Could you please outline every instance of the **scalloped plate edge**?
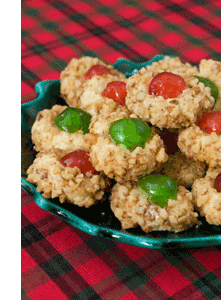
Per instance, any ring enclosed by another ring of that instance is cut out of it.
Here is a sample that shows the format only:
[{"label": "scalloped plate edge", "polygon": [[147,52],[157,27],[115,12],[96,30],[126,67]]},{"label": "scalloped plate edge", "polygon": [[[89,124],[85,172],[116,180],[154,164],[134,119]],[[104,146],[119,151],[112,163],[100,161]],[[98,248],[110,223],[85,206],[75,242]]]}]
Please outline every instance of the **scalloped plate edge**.
[{"label": "scalloped plate edge", "polygon": [[184,238],[158,238],[150,238],[139,236],[135,236],[129,233],[120,232],[116,230],[103,226],[93,224],[84,220],[68,210],[59,206],[51,201],[45,198],[38,192],[34,186],[25,179],[21,177],[21,186],[25,192],[27,192],[39,207],[59,217],[64,221],[85,232],[89,234],[94,235],[124,243],[136,246],[148,248],[159,249],[163,247],[174,247],[178,248],[197,247],[205,247],[205,243],[208,239],[208,243],[210,246],[221,245],[221,236],[214,237],[188,238],[188,241]]}]

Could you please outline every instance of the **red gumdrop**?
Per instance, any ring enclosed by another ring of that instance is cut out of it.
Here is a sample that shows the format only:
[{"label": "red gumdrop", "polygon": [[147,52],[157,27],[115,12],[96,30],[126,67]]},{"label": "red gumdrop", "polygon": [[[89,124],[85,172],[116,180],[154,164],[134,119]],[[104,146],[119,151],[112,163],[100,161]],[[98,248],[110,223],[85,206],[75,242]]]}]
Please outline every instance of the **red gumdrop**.
[{"label": "red gumdrop", "polygon": [[105,74],[112,74],[110,70],[105,66],[101,65],[96,65],[92,66],[84,75],[85,80],[86,79],[90,79],[94,76],[96,75],[99,76],[103,76]]},{"label": "red gumdrop", "polygon": [[216,178],[214,182],[214,188],[218,191],[216,192],[221,192],[221,173],[219,173]]},{"label": "red gumdrop", "polygon": [[171,98],[175,98],[180,95],[183,91],[183,90],[187,88],[187,84],[181,76],[168,72],[164,72],[157,74],[152,80],[149,86],[149,90],[148,91],[150,95],[161,96],[165,99]]},{"label": "red gumdrop", "polygon": [[212,111],[203,116],[200,120],[198,124],[201,130],[209,134],[215,131],[218,136],[221,132],[221,111]]},{"label": "red gumdrop", "polygon": [[74,168],[75,166],[79,168],[81,171],[81,173],[86,174],[87,172],[91,172],[94,174],[98,174],[98,173],[93,166],[90,160],[89,161],[90,155],[89,157],[89,152],[83,150],[79,150],[77,151],[71,152],[64,156],[60,159],[60,162],[63,166],[68,167]]},{"label": "red gumdrop", "polygon": [[103,92],[102,95],[108,98],[112,99],[121,105],[125,105],[125,99],[127,94],[126,89],[126,83],[121,81],[113,81],[109,83],[108,83]]}]

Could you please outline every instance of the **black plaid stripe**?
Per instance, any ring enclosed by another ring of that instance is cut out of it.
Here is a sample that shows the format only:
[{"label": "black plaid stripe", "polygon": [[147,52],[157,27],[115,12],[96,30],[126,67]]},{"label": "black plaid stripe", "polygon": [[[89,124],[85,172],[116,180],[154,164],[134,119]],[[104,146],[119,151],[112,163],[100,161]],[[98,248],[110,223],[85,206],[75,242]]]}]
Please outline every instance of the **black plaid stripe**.
[{"label": "black plaid stripe", "polygon": [[162,255],[172,264],[170,265],[175,265],[183,260],[186,260],[190,255],[191,254],[187,251],[189,250],[184,249],[180,252],[176,251],[178,250],[166,249],[162,249],[160,250],[159,250]]},{"label": "black plaid stripe", "polygon": [[[84,16],[71,9],[69,5],[59,2],[48,3],[66,14],[67,17],[78,22],[88,30],[86,31],[91,33],[100,37],[105,43],[109,43],[112,48],[129,58],[133,59],[138,62],[146,61],[146,58],[140,55],[126,44],[123,42],[119,41],[115,38],[103,28],[99,28]],[[92,50],[86,50],[84,45],[81,44],[77,38],[69,35],[65,36],[63,31],[59,30],[57,24],[54,22],[49,21],[36,12],[24,7],[23,11],[29,15],[35,15],[35,19],[39,21],[39,26],[43,26],[46,29],[53,32],[62,43],[70,45],[73,44],[80,55],[90,55],[96,57],[100,57],[96,51]],[[62,60],[58,60],[49,49],[54,49],[58,47],[58,42],[49,42],[47,45],[47,52],[45,46],[40,45],[36,48],[38,42],[34,41],[32,36],[32,41],[36,44],[33,46],[29,46],[31,50],[43,53],[45,54],[52,68],[60,72],[66,66],[66,62]],[[141,6],[138,8],[142,8],[143,16],[141,20],[140,16],[136,20],[136,16],[129,21],[125,20],[123,20],[116,14],[113,19],[117,24],[122,25],[119,22],[125,21],[126,23],[130,22],[134,29],[140,23],[146,19],[146,16],[160,19],[160,14],[146,10]],[[39,78],[33,73],[25,69],[22,65],[22,80],[26,82],[32,89],[39,80]],[[154,43],[158,49],[161,49],[161,53],[167,55],[178,55],[183,56],[175,48],[167,47],[155,36]],[[164,22],[160,24],[167,29],[172,31],[176,30],[181,31],[179,27],[170,23]],[[198,39],[189,38],[185,35],[187,41],[195,45],[200,43]],[[205,49],[216,59],[220,58],[220,53],[211,53],[215,50],[211,49]],[[143,34],[141,30],[139,30],[138,37]],[[28,36],[28,34],[23,31],[23,37]],[[84,38],[81,37],[82,42],[87,37],[87,33]],[[29,52],[28,57],[32,54]],[[165,6],[169,9],[172,8]],[[182,36],[184,34],[182,30]],[[51,55],[47,55],[48,52]]]},{"label": "black plaid stripe", "polygon": [[21,300],[31,300],[31,298],[26,294],[25,294],[21,296]]},{"label": "black plaid stripe", "polygon": [[[72,8],[65,4],[61,6],[58,6],[60,11],[66,15],[66,17],[78,23],[79,23],[87,29],[87,32],[91,32],[95,36],[97,36],[107,44],[109,44],[113,49],[117,50],[126,56],[131,58],[140,56],[140,54],[135,51],[127,45],[119,41],[115,38],[106,30],[102,28],[97,27],[94,23],[81,14],[79,14]],[[68,44],[74,44],[77,50],[78,49],[80,54],[86,55],[91,54],[82,48],[86,46],[79,45],[79,40],[75,37],[69,35],[64,37],[64,32],[61,32],[55,28],[52,24],[54,22],[47,23],[49,22],[41,23],[45,19],[41,16],[36,16],[39,22],[39,26],[43,26],[49,24],[46,29],[54,29],[57,36],[63,43]],[[58,45],[50,45],[54,42],[48,42],[48,49],[52,49]],[[144,61],[147,59],[139,57],[140,61]],[[110,30],[115,30],[119,28],[115,26]],[[80,38],[83,40],[89,36],[85,35],[84,38]],[[98,54],[93,53],[93,56],[98,56]],[[57,6],[58,2],[55,2],[55,6]],[[53,4],[54,3],[48,3]],[[33,41],[33,36],[32,39]],[[46,51],[49,52],[51,51]]]},{"label": "black plaid stripe", "polygon": [[[39,26],[45,28],[47,32],[48,31],[53,31],[53,34],[57,37],[57,41],[53,41],[47,42],[47,50],[45,54],[50,53],[49,61],[53,62],[53,59],[56,59],[51,51],[51,50],[55,49],[59,47],[59,41],[60,41],[64,44],[70,45],[74,44],[74,45],[76,49],[79,53],[80,54],[85,51],[86,51],[86,49],[84,45],[80,44],[79,39],[73,36],[69,35],[65,35],[63,30],[59,29],[56,23],[47,20],[46,17],[41,14],[37,14],[37,16],[35,16],[35,20],[37,21]],[[80,14],[74,13],[70,15],[70,14],[73,10],[72,8],[64,3],[57,2],[53,3],[52,4],[51,1],[47,4],[54,6],[53,5],[62,12],[66,14],[65,16],[73,21],[78,22],[80,22],[86,18],[84,16]],[[32,35],[31,39],[34,44],[41,48],[46,49],[43,45],[40,45],[40,43],[34,39]],[[23,11],[26,12],[25,7],[25,5],[23,5]],[[23,35],[28,36],[28,33],[23,32]],[[66,8],[67,12],[63,9]],[[34,45],[31,49],[35,47]],[[33,54],[29,53],[29,55]],[[22,57],[25,58],[26,56]],[[75,19],[77,20],[72,20]]]},{"label": "black plaid stripe", "polygon": [[133,262],[129,264],[114,273],[118,276],[118,277],[127,287],[129,289],[132,291],[146,283],[151,278],[134,262]]},{"label": "black plaid stripe", "polygon": [[[209,53],[215,52],[214,51],[214,49],[207,44],[204,43],[199,39],[189,36],[190,35],[185,32],[185,29],[181,28],[181,27],[166,21],[166,20],[161,21],[161,26],[165,28],[167,30],[173,32],[178,32],[181,37],[186,41],[196,46],[204,45],[204,50],[205,50]],[[187,58],[183,57],[182,52],[179,51],[175,49],[177,47],[165,47],[164,43],[161,42],[159,38],[158,39],[156,35],[154,37],[153,35],[154,41],[154,43],[161,52],[161,54],[168,55],[180,56],[181,58],[187,60],[185,59]],[[157,20],[162,20],[162,15],[164,16],[168,14],[168,10],[160,10],[160,12],[159,13],[155,12],[151,12],[147,10],[143,9],[142,11],[144,15]],[[146,18],[136,20],[136,16],[133,19],[133,24],[136,25],[146,20]],[[165,1],[161,1],[165,8],[170,10],[171,6],[172,7],[176,5],[169,6],[165,5]],[[142,37],[142,33],[140,33],[138,38]],[[185,18],[190,21],[189,18]],[[148,39],[144,41],[148,41]]]},{"label": "black plaid stripe", "polygon": [[39,264],[41,267],[45,272],[52,280],[68,272],[72,269],[71,265],[63,258],[61,254],[58,254],[58,255],[51,258],[44,262]]},{"label": "black plaid stripe", "polygon": [[[76,18],[84,26],[95,35],[100,35],[102,34],[107,36],[107,41],[112,40],[112,47],[123,52],[126,56],[131,57],[138,57],[139,61],[142,61],[143,59],[138,53],[123,43],[118,41],[114,38],[102,28],[98,28],[93,24],[85,19],[86,17],[81,14],[77,14],[73,9],[70,14],[70,7],[64,3],[58,2],[48,3],[55,7],[64,13],[65,11],[67,17],[72,18]],[[179,55],[179,52],[170,47],[166,47],[155,37],[154,43],[159,49],[161,48],[163,54],[175,55]],[[52,22],[44,22],[39,24],[47,27],[47,29],[53,29],[58,34],[57,26]],[[69,43],[76,43],[77,39],[74,37],[68,36],[62,38],[60,33],[58,38],[64,42],[65,40]],[[61,61],[57,63],[52,63],[52,67],[55,67],[55,69],[60,70],[66,63]],[[144,9],[144,13],[148,14],[148,11],[152,17],[156,18],[160,16],[160,15],[154,12],[154,13]],[[140,18],[137,22],[136,17],[131,21],[134,23],[130,23],[134,26],[136,26],[138,21],[141,22],[143,21]],[[74,45],[79,49],[79,53],[88,53],[86,50],[79,48],[79,45]],[[30,79],[33,77],[32,74],[24,74],[25,77]],[[117,22],[122,20],[116,15],[114,19],[116,23]],[[92,51],[93,56],[100,56],[96,52]],[[171,30],[178,26],[170,24]],[[30,9],[23,10],[30,15]],[[40,45],[40,51],[45,48]],[[35,14],[36,17],[39,18],[39,14]],[[31,11],[31,15],[35,13]],[[104,38],[104,36],[101,37],[107,42]],[[130,53],[131,50],[134,53]],[[131,22],[126,20],[124,21]],[[168,25],[164,24],[160,24],[163,25]],[[50,42],[49,47],[50,49]],[[196,43],[196,41],[193,42]]]},{"label": "black plaid stripe", "polygon": [[[133,17],[129,22],[130,22],[130,28],[131,26],[135,27],[137,32],[133,32],[131,33],[136,33],[139,38],[142,37],[142,31],[138,29],[137,25],[141,23],[146,20],[147,20],[146,17],[151,18],[158,20],[162,20],[162,15],[167,14],[167,11],[153,12],[146,9],[140,3],[136,2],[137,3],[133,5],[135,6],[139,6],[140,12],[142,12],[143,16],[142,17],[138,16]],[[202,43],[200,39],[192,38],[180,27],[164,20],[160,21],[161,25],[161,27],[165,27],[165,29],[171,31],[171,32],[178,31],[180,35],[190,43],[197,46],[202,45]],[[158,49],[161,49],[161,54],[168,55],[178,55],[182,58],[184,59],[184,57],[182,57],[182,53],[181,53],[173,48],[167,47],[157,38],[157,35],[154,35],[154,46],[155,44]],[[214,52],[214,49],[209,46],[208,44],[204,44],[204,49],[210,53]],[[164,5],[167,9],[171,10],[170,8],[177,5],[172,4],[174,5],[168,6]],[[117,15],[113,15],[116,22],[118,22],[118,18]],[[192,20],[187,17],[186,19],[192,22]],[[143,60],[140,56],[139,60],[141,61]],[[164,0],[161,4],[165,4]],[[146,59],[144,56],[144,62]],[[213,27],[217,29],[214,25]],[[147,41],[148,43],[148,40],[144,40]]]},{"label": "black plaid stripe", "polygon": [[221,281],[212,273],[208,273],[207,275],[199,279],[192,283],[198,288],[196,289],[199,289],[207,298],[207,299],[211,300],[221,295]]},{"label": "black plaid stripe", "polygon": [[181,261],[176,264],[176,268],[182,273],[182,275],[190,281],[192,282],[200,278],[208,273],[208,269],[195,259],[195,258],[191,256]]},{"label": "black plaid stripe", "polygon": [[28,69],[22,64],[21,65],[21,80],[24,82],[33,89],[34,89],[35,85],[40,81],[42,80],[35,74],[37,73],[34,73]]},{"label": "black plaid stripe", "polygon": [[38,55],[42,53],[47,52],[47,48],[42,45],[35,45],[31,47],[30,48],[31,52]]},{"label": "black plaid stripe", "polygon": [[108,251],[108,250],[113,248],[116,247],[116,243],[111,240],[106,239],[98,237],[94,236],[96,237],[90,237],[86,240],[84,241],[87,246],[94,251],[94,253],[98,256],[102,255],[103,253]]},{"label": "black plaid stripe", "polygon": [[22,287],[21,289],[21,300],[31,300],[31,299],[26,293]]},{"label": "black plaid stripe", "polygon": [[[93,291],[93,295],[96,297],[97,293],[92,289],[91,289],[89,285],[78,272],[76,272],[67,260],[53,247],[35,227],[32,223],[31,225],[23,228],[22,235],[22,245],[26,250],[30,256],[34,259],[51,280],[53,280],[67,297],[70,298],[77,294],[80,290],[84,289],[87,294],[86,290]],[[23,295],[25,292],[23,289],[22,291]],[[96,299],[99,299],[98,295]],[[74,285],[71,284],[74,283]]]},{"label": "black plaid stripe", "polygon": [[71,300],[83,300],[87,299],[94,300],[101,300],[102,298],[96,293],[92,287],[89,287],[85,289],[81,291],[81,292],[74,296],[69,299]]},{"label": "black plaid stripe", "polygon": [[193,284],[189,285],[180,291],[175,294],[171,297],[170,297],[165,300],[172,300],[189,299],[193,299],[206,300],[205,296],[201,292],[201,291],[197,289]]},{"label": "black plaid stripe", "polygon": [[150,279],[150,280],[145,283],[140,287],[134,290],[133,293],[139,298],[137,299],[141,299],[154,300],[152,299],[167,300],[172,299],[172,297],[169,297],[166,292],[157,285],[154,281]]},{"label": "black plaid stripe", "polygon": [[[92,237],[84,241],[106,265],[115,272],[115,274],[119,279],[122,282],[126,285],[128,289],[133,290],[140,286],[142,286],[145,282],[149,280],[149,276],[126,254],[118,248],[116,248],[116,243],[110,240],[97,237]],[[122,267],[119,269],[119,265]]]},{"label": "black plaid stripe", "polygon": [[[141,56],[135,51],[129,47],[123,42],[118,41],[109,33],[103,28],[97,28],[95,24],[94,24],[84,16],[81,14],[79,14],[68,6],[66,4],[59,7],[55,1],[54,5],[58,8],[70,18],[79,23],[95,36],[97,35],[107,43],[110,43],[111,47],[116,50],[119,51],[126,56],[130,58],[135,58],[135,60],[144,61],[147,59]],[[155,36],[154,44],[157,48],[161,49],[162,54],[173,55],[181,55],[178,51],[173,48],[169,47],[165,47],[165,45]],[[131,19],[134,27],[138,24],[146,20],[146,15],[149,14],[148,17],[152,17],[160,20],[160,14],[154,12],[154,13],[144,9],[141,10],[145,12],[141,20],[140,15],[138,19],[135,17]],[[171,31],[178,30],[180,35],[182,33],[183,37],[188,41],[188,34],[183,33],[182,29],[177,26],[170,23],[164,21],[161,25],[165,27],[166,29]],[[63,43],[65,40],[69,43],[71,39],[73,43],[77,43],[77,39],[69,36],[63,38]],[[189,42],[195,44],[199,44],[199,39],[189,39]],[[114,20],[117,24],[119,17],[116,13]],[[85,51],[79,48],[79,45],[75,46],[79,49],[80,53],[85,52]],[[210,48],[205,50],[212,52],[214,50]],[[93,56],[98,56],[98,55],[93,53]],[[141,30],[139,34],[142,34]]]},{"label": "black plaid stripe", "polygon": [[182,5],[176,4],[170,5],[166,5],[164,1],[163,0],[159,0],[159,2],[160,2],[173,12],[180,14],[191,21],[193,23],[196,25],[200,25],[200,26],[211,34],[219,38],[221,37],[221,31],[215,26],[209,22],[202,18],[198,17],[197,17],[189,11],[186,10]]},{"label": "black plaid stripe", "polygon": [[36,222],[35,221],[35,225],[45,237],[52,234],[58,230],[59,227],[59,231],[60,230],[66,227],[67,225],[60,219],[53,215],[47,215],[47,216],[41,219]]},{"label": "black plaid stripe", "polygon": [[34,259],[36,263],[40,265],[42,263],[43,263],[52,257],[56,256],[60,253],[44,238],[40,240],[35,242],[35,243],[25,248],[25,251]]},{"label": "black plaid stripe", "polygon": [[212,59],[216,60],[221,61],[221,53],[212,53],[211,55]]},{"label": "black plaid stripe", "polygon": [[30,222],[27,217],[23,214],[21,214],[21,228],[23,228],[27,226],[28,225],[30,225]]},{"label": "black plaid stripe", "polygon": [[[83,52],[85,50],[77,44],[78,40],[72,36],[69,36],[65,37],[62,30],[58,28],[60,28],[56,22],[52,21],[48,21],[48,20],[43,14],[39,13],[35,15],[35,21],[37,21],[39,27],[43,27],[46,32],[50,32],[51,31],[56,36],[57,40],[53,41],[49,41],[46,45],[41,45],[40,42],[35,39],[33,34],[28,40],[28,33],[27,32],[23,30],[22,35],[23,37],[27,37],[26,39],[23,39],[23,41],[27,47],[28,48],[32,51],[36,53],[44,53],[45,57],[46,57],[48,62],[52,64],[52,65],[55,69],[60,71],[66,66],[66,62],[62,61],[57,61],[57,57],[55,56],[51,50],[55,49],[63,45],[58,41],[62,41],[65,44],[72,45],[70,44],[75,44],[75,47],[79,49],[79,53]],[[29,12],[28,6],[24,3],[22,7],[22,10],[25,14],[28,10]],[[29,53],[25,53],[22,57],[23,59],[33,55],[32,54],[31,52],[27,52]]]},{"label": "black plaid stripe", "polygon": [[36,74],[35,74],[31,71],[27,69],[26,68],[23,64],[21,64],[22,70],[21,77],[22,81],[27,82],[32,81],[36,81],[36,82],[40,81],[40,78],[37,77]]},{"label": "black plaid stripe", "polygon": [[23,228],[22,227],[21,234],[21,244],[23,248],[24,248],[31,245],[36,242],[44,238],[44,237],[39,231],[33,224],[30,224]]},{"label": "black plaid stripe", "polygon": [[[57,255],[40,264],[41,267],[50,278],[52,279],[68,298],[73,297],[71,296],[75,295],[79,290],[71,283],[76,282],[70,279],[73,279],[73,274],[74,272],[72,267],[64,257],[60,254]],[[78,280],[80,280],[80,275],[77,273]],[[76,276],[74,276],[74,278],[76,281]],[[68,280],[67,281],[68,276],[70,280]],[[86,283],[84,285],[88,286]]]},{"label": "black plaid stripe", "polygon": [[[89,32],[90,32],[95,36],[97,36],[108,45],[108,44],[113,48],[121,53],[127,57],[135,57],[140,56],[138,52],[134,51],[134,50],[123,43],[120,43],[116,38],[111,35],[109,31],[105,30],[104,28],[100,28],[90,20],[86,17],[78,12],[68,5],[63,5],[61,9],[59,6],[59,9],[65,16],[78,23],[82,26]],[[116,28],[112,27],[107,30],[113,31]],[[96,7],[95,3],[94,2],[94,7]]]},{"label": "black plaid stripe", "polygon": [[[97,238],[90,238],[86,243],[99,257],[100,259],[104,261],[106,265],[114,271],[116,276],[131,290],[135,289],[143,284],[150,279],[149,277],[129,256],[116,246],[115,242],[95,237]],[[97,247],[94,241],[94,239],[98,243]],[[101,245],[100,250],[98,245]],[[119,268],[120,265],[120,270]]]}]

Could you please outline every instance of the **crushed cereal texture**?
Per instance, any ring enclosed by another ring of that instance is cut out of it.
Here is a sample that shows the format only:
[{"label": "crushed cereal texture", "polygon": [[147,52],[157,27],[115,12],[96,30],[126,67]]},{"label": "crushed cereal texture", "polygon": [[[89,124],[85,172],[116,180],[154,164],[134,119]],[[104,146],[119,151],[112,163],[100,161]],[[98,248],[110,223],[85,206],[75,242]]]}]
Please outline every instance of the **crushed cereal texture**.
[{"label": "crushed cereal texture", "polygon": [[68,202],[80,206],[88,207],[104,199],[105,190],[111,182],[101,173],[97,175],[87,172],[85,176],[81,172],[79,168],[64,167],[59,161],[59,159],[68,153],[66,151],[58,149],[50,149],[38,153],[32,165],[28,168],[27,173],[28,175],[27,180],[31,183],[37,185],[37,192],[43,192],[43,196],[47,198],[52,198],[59,197],[60,203]]},{"label": "crushed cereal texture", "polygon": [[66,68],[62,71],[60,76],[61,86],[61,95],[66,101],[68,105],[72,107],[81,108],[80,98],[83,92],[83,86],[86,81],[91,81],[84,79],[84,75],[92,66],[97,65],[103,65],[110,69],[113,74],[113,78],[116,80],[126,79],[124,75],[116,70],[113,69],[114,66],[108,65],[101,60],[97,58],[87,57],[87,56],[79,59],[73,58],[68,64]]},{"label": "crushed cereal texture", "polygon": [[173,178],[177,183],[179,185],[189,188],[191,187],[195,180],[204,177],[204,176],[206,172],[206,165],[204,162],[196,161],[190,158],[188,158],[183,154],[180,152],[176,152],[175,154],[169,155],[169,159],[166,163],[162,165],[161,173]]},{"label": "crushed cereal texture", "polygon": [[91,118],[91,122],[89,127],[90,133],[101,135],[107,135],[108,133],[109,128],[109,124],[117,120],[123,119],[126,118],[136,118],[138,117],[134,114],[131,114],[126,107],[117,106],[116,110],[109,114],[100,114],[96,115]]},{"label": "crushed cereal texture", "polygon": [[187,157],[191,158],[196,161],[198,160],[207,164],[211,167],[217,167],[221,166],[221,135],[218,135],[214,132],[208,134],[202,131],[198,125],[194,125],[190,127],[181,131],[178,137],[178,145],[180,149]]},{"label": "crushed cereal texture", "polygon": [[162,70],[161,71],[173,72],[175,71],[179,73],[191,75],[191,76],[200,74],[199,73],[198,70],[196,66],[193,66],[188,63],[182,63],[179,57],[175,57],[165,56],[163,59],[157,62],[153,62],[150,66],[147,66],[148,71],[149,70],[156,71]]},{"label": "crushed cereal texture", "polygon": [[215,179],[220,172],[221,174],[221,167],[216,167],[218,168],[209,168],[207,172],[205,177],[200,179],[196,180],[192,186],[192,188],[193,200],[197,210],[200,212],[200,215],[205,217],[206,221],[210,224],[217,225],[221,225],[221,192],[218,192],[214,187],[214,183]]},{"label": "crushed cereal texture", "polygon": [[109,123],[127,117],[136,117],[134,114],[127,116],[128,112],[119,114],[115,112],[108,116],[103,115],[99,117],[97,117],[95,121],[92,120],[90,132],[89,134],[85,135],[86,145],[90,152],[90,157],[94,166],[97,171],[103,171],[109,178],[114,179],[118,182],[127,181],[137,181],[141,175],[150,173],[159,167],[159,165],[167,160],[168,156],[165,151],[164,144],[158,134],[154,134],[151,140],[145,144],[145,148],[137,147],[131,152],[128,150],[123,150],[112,141],[108,134]]},{"label": "crushed cereal texture", "polygon": [[167,206],[162,208],[149,202],[147,198],[140,193],[135,184],[128,182],[124,184],[116,183],[112,189],[110,200],[111,208],[117,218],[121,223],[122,229],[127,229],[136,227],[139,225],[145,233],[153,231],[164,231],[164,230],[177,232],[185,230],[194,225],[197,224],[198,213],[194,212],[194,208],[191,191],[190,192],[182,186],[178,186],[178,191],[176,200],[169,199]]},{"label": "crushed cereal texture", "polygon": [[68,151],[69,152],[81,149],[87,150],[85,144],[84,134],[82,130],[80,130],[74,133],[69,133],[60,129],[55,125],[54,121],[55,117],[67,108],[67,106],[55,105],[50,109],[45,109],[39,112],[33,125],[31,133],[32,135],[32,139],[34,147],[37,152],[43,150],[49,149],[53,147]]},{"label": "crushed cereal texture", "polygon": [[199,64],[200,76],[207,78],[216,84],[217,87],[219,91],[219,96],[213,108],[211,109],[214,111],[220,111],[221,109],[221,62],[210,59],[202,59]]},{"label": "crushed cereal texture", "polygon": [[[164,71],[164,70],[151,70],[149,66],[141,69],[127,80],[127,86],[126,107],[132,112],[138,115],[142,120],[150,123],[160,128],[180,128],[187,127],[195,123],[199,117],[205,113],[205,111],[210,111],[214,103],[214,99],[211,95],[211,91],[209,87],[205,87],[203,83],[199,82],[197,78],[193,77],[187,73],[174,70],[172,73],[182,76],[189,88],[183,90],[181,94],[175,98],[171,98],[165,99],[161,96],[150,95],[148,92],[149,85],[154,76]],[[164,65],[162,62],[162,68],[164,69]]]},{"label": "crushed cereal texture", "polygon": [[[119,79],[116,75],[114,76],[108,74],[108,75],[99,76],[95,76],[90,79],[91,80],[86,80],[84,84],[83,85],[83,89],[82,94],[79,101],[80,108],[81,108],[86,111],[93,116],[100,114],[105,114],[107,115],[119,108],[122,108],[122,110],[126,110],[126,106],[122,106],[112,99],[106,97],[102,95],[102,93],[108,83],[114,81],[118,81]],[[121,79],[121,81],[125,82],[127,80],[125,79]]]}]

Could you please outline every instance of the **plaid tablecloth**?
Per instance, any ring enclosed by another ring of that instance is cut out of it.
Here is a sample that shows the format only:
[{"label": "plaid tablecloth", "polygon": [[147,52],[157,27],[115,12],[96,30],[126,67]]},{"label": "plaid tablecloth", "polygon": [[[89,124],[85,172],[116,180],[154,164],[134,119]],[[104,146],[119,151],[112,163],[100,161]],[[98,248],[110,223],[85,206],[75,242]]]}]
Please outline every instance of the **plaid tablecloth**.
[{"label": "plaid tablecloth", "polygon": [[[109,0],[73,1],[31,0],[22,2],[22,42],[22,103],[32,100],[36,97],[34,87],[37,82],[48,79],[59,79],[59,75],[71,58],[86,55],[99,57],[108,63],[113,63],[121,56],[141,63],[158,54],[179,55],[183,61],[197,64],[203,57],[221,60],[221,1],[189,0],[157,1]],[[178,300],[185,299],[221,299],[221,246],[196,249],[155,250],[136,247],[89,235],[67,224],[57,217],[39,208],[23,190],[21,202],[22,206],[22,299],[40,300],[65,299],[103,299],[107,300],[168,299]]]}]

